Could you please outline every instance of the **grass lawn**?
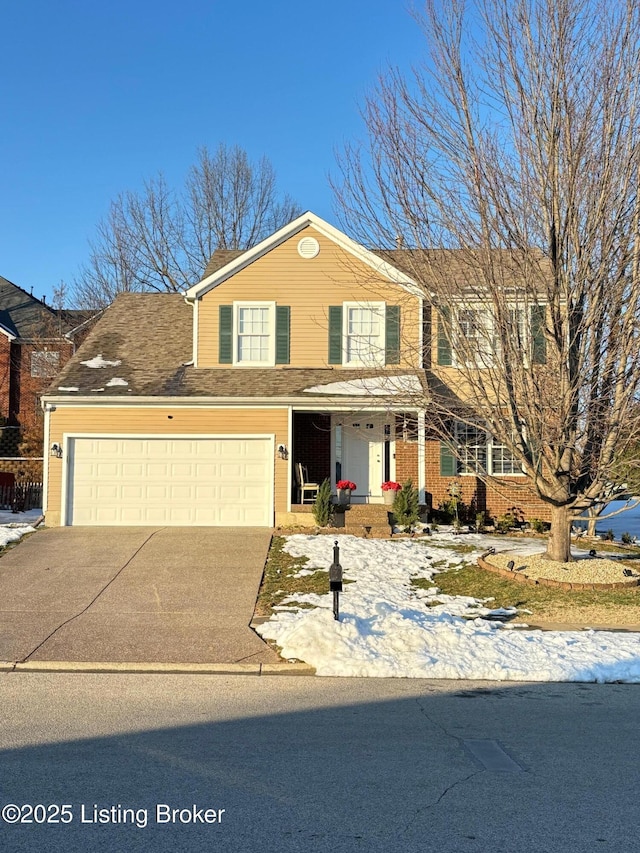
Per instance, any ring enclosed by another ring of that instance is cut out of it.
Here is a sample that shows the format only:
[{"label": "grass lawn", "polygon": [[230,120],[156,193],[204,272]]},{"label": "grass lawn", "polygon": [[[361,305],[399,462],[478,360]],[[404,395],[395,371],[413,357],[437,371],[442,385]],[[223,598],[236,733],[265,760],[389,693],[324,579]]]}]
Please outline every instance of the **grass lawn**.
[{"label": "grass lawn", "polygon": [[[480,599],[492,598],[491,607],[512,607],[532,611],[531,614],[521,614],[518,621],[525,621],[533,625],[555,623],[597,626],[640,626],[640,587],[617,590],[593,591],[565,591],[542,586],[530,586],[505,579],[479,569],[474,560],[460,568],[448,568],[449,560],[435,558],[431,564],[441,570],[432,580],[416,579],[412,582],[416,587],[425,589],[437,586],[444,594],[469,596]],[[308,563],[306,558],[295,558],[283,551],[284,537],[274,536],[268,557],[255,611],[256,616],[268,617],[284,598],[294,593],[324,593],[328,591],[328,572],[319,570],[308,576],[294,577]],[[424,540],[424,545],[436,553],[439,547],[464,555],[476,549],[471,545]],[[597,542],[598,551],[624,552],[631,560],[640,558],[640,549],[622,549],[610,543]]]},{"label": "grass lawn", "polygon": [[[544,621],[567,622],[583,621],[589,611],[593,618],[598,610],[598,624],[619,622],[621,609],[628,609],[631,623],[640,622],[640,587],[618,590],[593,591],[565,591],[542,586],[530,586],[499,577],[483,570],[473,563],[463,568],[443,571],[435,576],[432,581],[417,579],[413,582],[415,586],[426,589],[436,585],[444,594],[469,596],[481,599],[493,598],[492,606],[523,608],[532,611],[533,616],[523,615],[524,621],[536,622],[536,616]],[[624,624],[629,624],[629,620],[625,620]]]},{"label": "grass lawn", "polygon": [[[328,589],[328,572],[319,570],[310,575],[296,578],[295,574],[305,568],[307,561],[306,557],[298,558],[292,557],[283,550],[285,539],[281,536],[273,536],[256,605],[255,616],[267,617],[271,615],[274,607],[280,604],[284,598],[294,593],[325,593]],[[308,605],[298,605],[303,607]]]}]

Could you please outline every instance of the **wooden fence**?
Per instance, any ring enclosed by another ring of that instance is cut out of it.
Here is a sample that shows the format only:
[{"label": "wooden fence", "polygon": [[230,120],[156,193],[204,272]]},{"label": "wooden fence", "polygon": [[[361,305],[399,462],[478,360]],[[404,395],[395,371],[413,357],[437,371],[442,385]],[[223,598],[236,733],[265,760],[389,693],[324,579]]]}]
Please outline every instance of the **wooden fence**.
[{"label": "wooden fence", "polygon": [[42,482],[28,482],[24,481],[8,485],[0,485],[0,509],[5,510],[10,510],[14,512],[21,512],[36,508],[42,507]]}]

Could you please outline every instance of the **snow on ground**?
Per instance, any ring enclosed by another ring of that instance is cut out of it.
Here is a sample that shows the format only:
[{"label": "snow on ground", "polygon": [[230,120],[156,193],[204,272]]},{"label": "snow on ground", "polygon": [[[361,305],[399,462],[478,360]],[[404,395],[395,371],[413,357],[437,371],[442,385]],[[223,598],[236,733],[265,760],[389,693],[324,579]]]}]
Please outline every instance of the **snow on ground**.
[{"label": "snow on ground", "polygon": [[35,526],[43,516],[42,509],[37,508],[27,511],[15,513],[9,510],[0,510],[0,525],[25,526]]},{"label": "snow on ground", "polygon": [[[491,613],[489,603],[467,597],[438,595],[436,587],[439,562],[442,569],[474,561],[479,553],[492,545],[498,550],[514,549],[519,554],[540,552],[540,542],[473,535],[440,534],[419,540],[366,540],[347,535],[331,536],[298,534],[286,538],[285,550],[293,556],[308,556],[308,568],[328,569],[333,559],[334,538],[340,546],[340,560],[347,582],[340,597],[340,622],[333,620],[332,594],[298,594],[288,597],[271,619],[256,628],[259,634],[278,643],[283,657],[300,659],[315,667],[319,676],[366,676],[538,681],[640,682],[640,634],[593,631],[569,632],[547,632],[511,628],[479,618]],[[421,590],[411,586],[412,578],[433,578],[434,589]],[[478,551],[461,555],[455,548],[456,543],[474,545]],[[313,609],[298,609],[299,603],[313,604]]]}]

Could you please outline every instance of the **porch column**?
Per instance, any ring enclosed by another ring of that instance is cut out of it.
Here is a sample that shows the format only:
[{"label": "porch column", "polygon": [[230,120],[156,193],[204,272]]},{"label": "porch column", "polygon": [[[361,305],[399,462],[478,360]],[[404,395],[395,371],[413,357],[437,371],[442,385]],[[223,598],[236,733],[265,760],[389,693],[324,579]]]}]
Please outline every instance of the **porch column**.
[{"label": "porch column", "polygon": [[426,504],[426,461],[425,446],[426,432],[426,410],[419,410],[417,414],[418,428],[418,444],[417,453],[418,475],[418,482],[417,484],[420,504]]}]

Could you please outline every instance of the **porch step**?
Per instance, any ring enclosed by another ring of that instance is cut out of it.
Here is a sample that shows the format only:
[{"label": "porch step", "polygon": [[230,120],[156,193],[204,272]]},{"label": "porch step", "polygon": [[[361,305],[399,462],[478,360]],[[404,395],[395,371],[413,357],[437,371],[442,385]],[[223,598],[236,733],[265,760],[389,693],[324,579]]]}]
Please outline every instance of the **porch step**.
[{"label": "porch step", "polygon": [[344,511],[344,530],[348,533],[369,538],[389,537],[391,529],[389,522],[389,508],[383,505],[371,504],[353,504]]}]

